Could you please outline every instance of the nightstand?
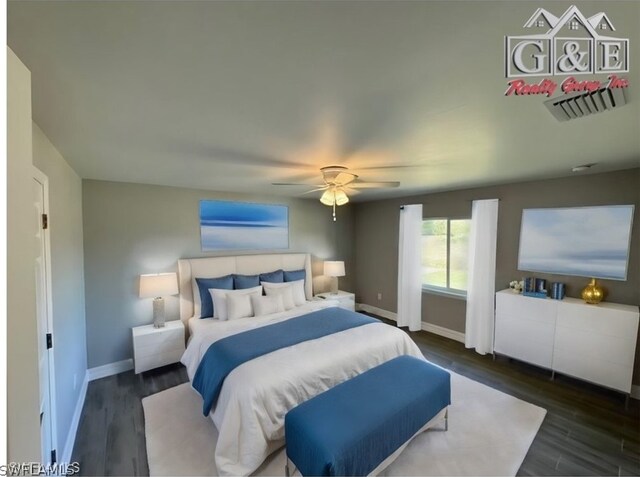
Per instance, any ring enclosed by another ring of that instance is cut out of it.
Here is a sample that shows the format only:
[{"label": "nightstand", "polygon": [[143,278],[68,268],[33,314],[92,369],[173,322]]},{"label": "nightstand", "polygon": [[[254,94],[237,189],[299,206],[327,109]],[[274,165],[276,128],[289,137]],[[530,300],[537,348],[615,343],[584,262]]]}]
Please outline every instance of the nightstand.
[{"label": "nightstand", "polygon": [[166,365],[178,362],[185,350],[185,333],[184,326],[181,320],[167,321],[165,326],[161,328],[156,328],[152,325],[141,326],[132,328],[135,374]]},{"label": "nightstand", "polygon": [[348,292],[339,290],[335,295],[328,292],[315,295],[314,299],[319,299],[332,300],[337,302],[339,307],[352,311],[355,311],[355,294]]}]

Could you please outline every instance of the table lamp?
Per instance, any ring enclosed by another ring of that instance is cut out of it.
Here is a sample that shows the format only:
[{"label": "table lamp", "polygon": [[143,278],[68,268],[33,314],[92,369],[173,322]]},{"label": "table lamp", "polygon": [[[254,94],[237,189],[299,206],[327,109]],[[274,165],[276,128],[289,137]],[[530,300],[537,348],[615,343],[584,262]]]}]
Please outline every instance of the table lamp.
[{"label": "table lamp", "polygon": [[178,286],[176,273],[159,273],[157,274],[146,274],[140,275],[140,285],[139,294],[140,298],[154,298],[153,303],[153,313],[154,327],[160,328],[165,326],[165,306],[163,297],[178,294]]},{"label": "table lamp", "polygon": [[324,275],[334,278],[331,285],[331,291],[330,289],[332,295],[337,295],[338,289],[338,277],[345,276],[345,268],[344,261],[324,261]]}]

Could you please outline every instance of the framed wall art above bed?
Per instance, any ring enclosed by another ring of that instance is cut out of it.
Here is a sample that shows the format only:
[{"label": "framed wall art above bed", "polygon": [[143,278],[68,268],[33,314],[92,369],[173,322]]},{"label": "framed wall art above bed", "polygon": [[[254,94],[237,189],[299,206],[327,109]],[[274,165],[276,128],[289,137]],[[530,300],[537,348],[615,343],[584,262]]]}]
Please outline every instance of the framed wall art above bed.
[{"label": "framed wall art above bed", "polygon": [[247,250],[280,250],[289,249],[288,207],[284,205],[262,204],[213,200],[201,200],[199,211],[201,242],[202,251]]}]

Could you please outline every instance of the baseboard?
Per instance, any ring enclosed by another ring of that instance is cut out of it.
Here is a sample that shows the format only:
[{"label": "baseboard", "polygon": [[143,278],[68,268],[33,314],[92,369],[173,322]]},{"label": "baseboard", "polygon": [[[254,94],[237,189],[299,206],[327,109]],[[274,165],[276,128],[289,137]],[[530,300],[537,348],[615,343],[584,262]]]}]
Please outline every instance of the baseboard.
[{"label": "baseboard", "polygon": [[631,398],[635,399],[640,400],[640,385],[632,385],[630,395]]},{"label": "baseboard", "polygon": [[371,313],[381,317],[395,321],[397,321],[397,315],[395,312],[391,312],[377,307],[365,304],[360,304],[360,303],[356,305],[356,309]]},{"label": "baseboard", "polygon": [[[422,322],[422,330],[457,341],[463,343],[465,342],[465,335],[466,334],[426,322]],[[397,321],[397,314],[377,307],[365,304],[357,304],[357,309],[377,315],[390,320]]]},{"label": "baseboard", "polygon": [[88,372],[86,372],[83,380],[72,418],[64,448],[61,456],[59,462],[63,463],[67,463],[71,462],[72,454],[78,428],[86,396],[89,381],[88,376]]},{"label": "baseboard", "polygon": [[87,372],[88,381],[91,381],[105,377],[121,373],[133,369],[133,359],[127,359],[117,362],[111,363],[101,366],[88,369]]},{"label": "baseboard", "polygon": [[441,336],[463,343],[465,343],[465,333],[460,332],[436,325],[425,322],[422,322],[422,330]]}]

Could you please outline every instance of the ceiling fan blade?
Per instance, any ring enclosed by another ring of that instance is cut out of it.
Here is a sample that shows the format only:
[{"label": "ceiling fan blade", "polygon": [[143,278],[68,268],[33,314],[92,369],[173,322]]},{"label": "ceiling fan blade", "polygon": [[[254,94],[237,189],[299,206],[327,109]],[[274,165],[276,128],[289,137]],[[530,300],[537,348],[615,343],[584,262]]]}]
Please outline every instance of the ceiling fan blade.
[{"label": "ceiling fan blade", "polygon": [[321,187],[304,192],[302,195],[309,194],[315,192],[327,190],[330,186],[326,185],[328,186]]},{"label": "ceiling fan blade", "polygon": [[169,145],[164,147],[163,150],[167,150],[182,157],[194,160],[198,160],[213,164],[225,164],[232,161],[234,165],[277,168],[284,168],[288,170],[300,170],[310,172],[316,172],[317,170],[314,165],[295,160],[288,159],[255,153],[250,151],[236,150],[231,148],[217,147],[210,144],[178,141],[175,137],[169,141]]},{"label": "ceiling fan blade", "polygon": [[354,196],[355,196],[361,193],[361,191],[357,189],[355,189],[349,186],[347,186],[343,188],[349,197]]},{"label": "ceiling fan blade", "polygon": [[272,183],[272,185],[277,186],[295,186],[314,187],[325,187],[325,184],[321,185],[317,184],[301,183],[293,183],[280,182],[276,183]]},{"label": "ceiling fan blade", "polygon": [[345,172],[340,172],[333,180],[335,183],[343,186],[353,182],[353,181],[357,179],[358,176],[354,174]]},{"label": "ceiling fan blade", "polygon": [[428,164],[406,164],[386,165],[378,166],[358,167],[353,169],[359,171],[366,170],[374,170],[397,169],[415,168],[428,167],[432,167],[436,164],[430,163]]},{"label": "ceiling fan blade", "polygon": [[356,181],[349,184],[349,188],[360,189],[385,188],[395,188],[400,186],[400,182],[395,181],[375,182],[360,181]]}]

